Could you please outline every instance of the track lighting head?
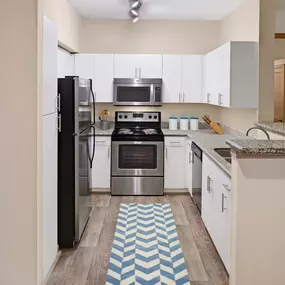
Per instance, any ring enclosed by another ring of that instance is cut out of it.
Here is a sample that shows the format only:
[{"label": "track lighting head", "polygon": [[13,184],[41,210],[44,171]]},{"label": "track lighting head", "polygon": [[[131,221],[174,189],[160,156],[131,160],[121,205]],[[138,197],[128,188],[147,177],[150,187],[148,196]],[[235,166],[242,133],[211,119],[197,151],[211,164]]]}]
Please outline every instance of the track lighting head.
[{"label": "track lighting head", "polygon": [[133,17],[137,17],[138,16],[138,12],[135,10],[131,9],[129,13],[130,16]]},{"label": "track lighting head", "polygon": [[132,7],[131,5],[132,9],[139,9],[141,7],[142,3],[140,1],[136,0],[135,0],[132,5]]},{"label": "track lighting head", "polygon": [[139,19],[139,17],[135,17],[134,19],[133,17],[133,23],[136,23]]}]

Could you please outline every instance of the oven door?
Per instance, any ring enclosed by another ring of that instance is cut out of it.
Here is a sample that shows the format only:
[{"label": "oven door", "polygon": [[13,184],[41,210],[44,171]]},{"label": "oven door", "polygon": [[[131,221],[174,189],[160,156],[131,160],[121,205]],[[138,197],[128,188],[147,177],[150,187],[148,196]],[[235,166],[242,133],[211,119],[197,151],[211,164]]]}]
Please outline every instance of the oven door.
[{"label": "oven door", "polygon": [[130,106],[149,106],[153,105],[154,99],[154,85],[152,84],[115,84],[114,87],[114,100],[113,104],[115,105]]},{"label": "oven door", "polygon": [[164,142],[119,142],[115,141],[117,142],[112,142],[112,176],[163,176],[164,170],[163,164],[164,154]]}]

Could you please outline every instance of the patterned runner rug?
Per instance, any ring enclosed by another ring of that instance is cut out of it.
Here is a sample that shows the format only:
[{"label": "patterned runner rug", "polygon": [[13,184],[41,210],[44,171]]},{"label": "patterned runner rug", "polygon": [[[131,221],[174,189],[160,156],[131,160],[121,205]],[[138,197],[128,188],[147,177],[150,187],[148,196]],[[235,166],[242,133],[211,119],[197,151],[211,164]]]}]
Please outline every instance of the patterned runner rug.
[{"label": "patterned runner rug", "polygon": [[147,205],[139,204],[121,204],[117,224],[109,265],[106,284],[111,285],[115,285],[120,284],[124,285],[131,284],[140,284],[144,285],[159,284],[171,285],[176,284],[180,285],[185,284],[190,284],[185,264],[184,256],[181,248],[170,204],[151,204]]}]

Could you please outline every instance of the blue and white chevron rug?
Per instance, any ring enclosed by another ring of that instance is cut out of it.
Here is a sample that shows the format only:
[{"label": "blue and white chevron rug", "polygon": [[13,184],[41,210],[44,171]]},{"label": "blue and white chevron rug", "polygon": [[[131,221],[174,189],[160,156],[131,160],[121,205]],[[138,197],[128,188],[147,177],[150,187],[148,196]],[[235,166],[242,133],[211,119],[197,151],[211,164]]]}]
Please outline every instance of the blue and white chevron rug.
[{"label": "blue and white chevron rug", "polygon": [[151,204],[147,205],[137,204],[121,204],[109,265],[106,284],[111,285],[143,284],[141,285],[162,284],[169,285],[176,284],[180,285],[185,284],[190,284],[183,254],[176,229],[170,204]]}]

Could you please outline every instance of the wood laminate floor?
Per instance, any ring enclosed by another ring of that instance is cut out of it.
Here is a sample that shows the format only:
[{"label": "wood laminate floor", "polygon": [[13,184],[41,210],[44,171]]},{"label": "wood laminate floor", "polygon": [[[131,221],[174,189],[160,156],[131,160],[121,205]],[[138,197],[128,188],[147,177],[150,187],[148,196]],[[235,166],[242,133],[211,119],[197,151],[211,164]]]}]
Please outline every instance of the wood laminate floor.
[{"label": "wood laminate floor", "polygon": [[107,273],[110,253],[113,241],[119,207],[121,203],[140,203],[147,204],[154,203],[171,204],[176,225],[181,244],[184,254],[191,285],[228,285],[229,283],[227,274],[216,250],[207,232],[197,209],[189,195],[166,195],[162,197],[138,197],[130,196],[120,197],[116,196],[112,197],[106,194],[98,194],[92,196],[92,210],[90,219],[80,245],[77,250],[71,250],[63,251],[46,285],[104,285]]}]

